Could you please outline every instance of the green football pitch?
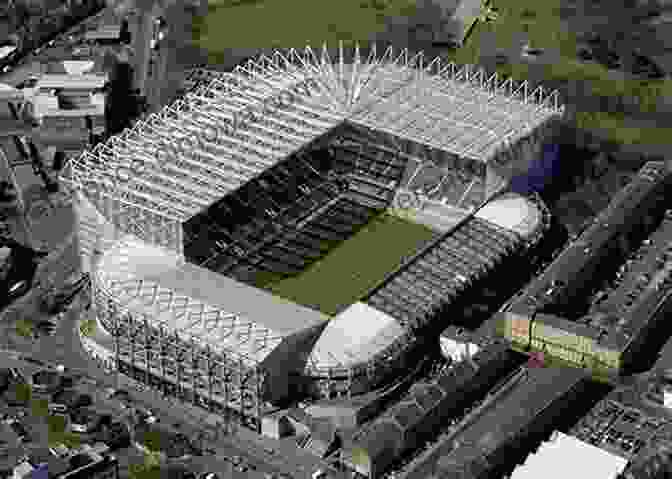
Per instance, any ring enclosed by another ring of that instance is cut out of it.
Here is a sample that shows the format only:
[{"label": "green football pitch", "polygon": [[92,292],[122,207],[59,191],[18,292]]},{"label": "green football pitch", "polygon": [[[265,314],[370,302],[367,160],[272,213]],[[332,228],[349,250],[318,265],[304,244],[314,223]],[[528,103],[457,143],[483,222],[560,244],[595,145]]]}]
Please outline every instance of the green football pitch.
[{"label": "green football pitch", "polygon": [[309,44],[315,48],[326,42],[331,45],[343,40],[345,44],[357,41],[363,42],[370,39],[372,34],[384,31],[386,19],[412,14],[415,10],[415,0],[215,0],[210,2],[207,15],[195,22],[194,40],[214,58],[231,48],[301,48]]},{"label": "green football pitch", "polygon": [[384,213],[375,217],[351,237],[334,248],[322,259],[314,263],[298,275],[277,280],[258,281],[257,285],[280,297],[318,310],[328,315],[334,315],[358,300],[374,287],[401,263],[405,257],[409,257],[425,243],[435,237],[436,233],[424,226]]}]

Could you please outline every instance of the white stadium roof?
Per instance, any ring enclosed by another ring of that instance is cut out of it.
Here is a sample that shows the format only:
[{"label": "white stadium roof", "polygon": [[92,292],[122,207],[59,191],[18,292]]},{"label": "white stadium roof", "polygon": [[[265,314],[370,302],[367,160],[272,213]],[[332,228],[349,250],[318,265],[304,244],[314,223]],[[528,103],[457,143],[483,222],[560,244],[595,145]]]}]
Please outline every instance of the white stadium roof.
[{"label": "white stadium roof", "polygon": [[308,360],[308,365],[317,368],[345,368],[365,363],[392,344],[396,339],[404,334],[405,330],[396,319],[364,303],[356,302],[332,319],[324,330],[316,343]]},{"label": "white stadium roof", "polygon": [[[231,73],[215,72],[203,73],[208,82],[175,102],[71,162],[71,169],[63,178],[86,190],[103,188],[108,195],[173,220],[184,221],[292,153],[347,121],[472,159],[486,161],[506,142],[513,143],[550,118],[562,113],[557,91],[548,92],[540,86],[532,91],[527,82],[517,83],[510,79],[505,80],[469,65],[461,66],[437,58],[427,63],[421,53],[411,57],[406,49],[396,53],[391,47],[378,56],[374,47],[368,55],[361,55],[358,46],[347,60],[342,48],[336,58],[330,58],[325,46],[320,54],[308,47],[303,50],[277,51],[237,67]],[[131,174],[120,180],[117,173],[132,160],[144,162],[146,169],[142,174]],[[199,139],[181,151],[168,151],[162,143],[172,144],[180,138]],[[269,99],[285,99],[280,103],[268,103]],[[230,127],[235,118],[237,127]]]},{"label": "white stadium roof", "polygon": [[259,364],[284,338],[308,328],[324,324],[329,318],[321,313],[282,299],[264,291],[238,282],[224,276],[183,261],[175,254],[127,236],[104,254],[97,270],[98,284],[130,311],[150,316],[153,327],[164,326],[169,333],[176,332],[186,341],[193,339],[202,346],[209,346],[216,352],[236,353],[247,366]]},{"label": "white stadium roof", "polygon": [[495,199],[487,204],[475,214],[478,218],[482,219],[506,229],[516,232],[525,238],[529,238],[539,227],[542,220],[542,213],[538,207],[527,199],[519,195],[510,192]]}]

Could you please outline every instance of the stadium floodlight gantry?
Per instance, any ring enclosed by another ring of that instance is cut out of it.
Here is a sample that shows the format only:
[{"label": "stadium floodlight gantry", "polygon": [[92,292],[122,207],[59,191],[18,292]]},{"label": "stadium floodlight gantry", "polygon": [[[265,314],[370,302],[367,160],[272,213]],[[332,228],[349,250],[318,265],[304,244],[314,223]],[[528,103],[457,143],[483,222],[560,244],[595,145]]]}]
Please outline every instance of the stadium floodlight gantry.
[{"label": "stadium floodlight gantry", "polygon": [[[79,235],[83,267],[93,272],[99,307],[115,313],[107,316],[104,327],[129,341],[116,347],[149,375],[159,356],[151,344],[161,334],[180,338],[184,347],[217,352],[225,370],[253,371],[259,382],[277,388],[303,368],[289,360],[278,361],[279,350],[296,353],[305,364],[311,348],[327,322],[323,314],[272,296],[252,286],[255,273],[293,274],[305,267],[324,241],[346,240],[347,230],[337,228],[310,240],[301,228],[344,197],[363,222],[376,212],[401,210],[415,220],[443,233],[450,229],[446,217],[473,212],[505,187],[510,177],[525,170],[564,112],[557,94],[468,66],[388,48],[379,55],[375,46],[364,52],[358,46],[346,52],[341,44],[335,56],[325,48],[279,51],[250,60],[230,72],[194,71],[187,76],[191,89],[172,103],[70,162],[61,180],[74,194],[79,214]],[[390,322],[363,302],[357,311],[374,321]],[[268,374],[271,363],[293,370]],[[389,326],[386,331],[397,338],[404,328]],[[144,331],[145,339],[138,342],[130,331]],[[241,379],[238,383],[239,396],[257,393],[244,390]],[[136,362],[136,348],[141,348],[144,361]],[[202,377],[193,384],[209,383]],[[209,386],[207,397],[216,395]]]}]

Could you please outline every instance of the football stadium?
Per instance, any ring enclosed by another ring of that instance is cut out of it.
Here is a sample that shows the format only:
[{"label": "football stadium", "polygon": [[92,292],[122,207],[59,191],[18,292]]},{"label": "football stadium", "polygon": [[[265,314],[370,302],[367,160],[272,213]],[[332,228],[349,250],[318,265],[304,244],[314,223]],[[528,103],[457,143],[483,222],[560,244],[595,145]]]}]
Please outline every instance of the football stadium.
[{"label": "football stadium", "polygon": [[265,406],[298,397],[329,398],[365,393],[390,382],[417,358],[419,338],[446,318],[445,311],[464,291],[495,269],[508,256],[537,244],[549,226],[549,213],[539,198],[507,191],[511,178],[525,174],[564,114],[557,93],[504,79],[469,65],[462,66],[402,50],[342,49],[335,51],[313,49],[278,51],[250,60],[229,72],[194,70],[187,76],[188,89],[180,98],[71,161],[62,179],[75,198],[82,269],[92,272],[96,316],[118,369],[123,373],[215,411],[232,412],[257,427]]}]

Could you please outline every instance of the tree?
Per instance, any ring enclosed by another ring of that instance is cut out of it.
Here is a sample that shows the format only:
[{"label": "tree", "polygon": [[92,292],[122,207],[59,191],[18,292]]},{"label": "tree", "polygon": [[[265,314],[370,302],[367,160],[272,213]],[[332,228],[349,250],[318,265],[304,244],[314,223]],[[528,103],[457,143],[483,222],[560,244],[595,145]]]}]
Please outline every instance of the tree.
[{"label": "tree", "polygon": [[161,479],[161,471],[159,466],[151,465],[152,461],[147,459],[147,456],[145,456],[145,463],[141,464],[132,464],[129,466],[130,478],[133,479]]},{"label": "tree", "polygon": [[21,318],[17,321],[15,327],[17,334],[23,337],[28,338],[32,337],[33,333],[33,323],[29,320]]},{"label": "tree", "polygon": [[92,336],[95,333],[97,325],[96,321],[93,319],[85,319],[80,324],[80,331],[83,336],[88,337]]}]

